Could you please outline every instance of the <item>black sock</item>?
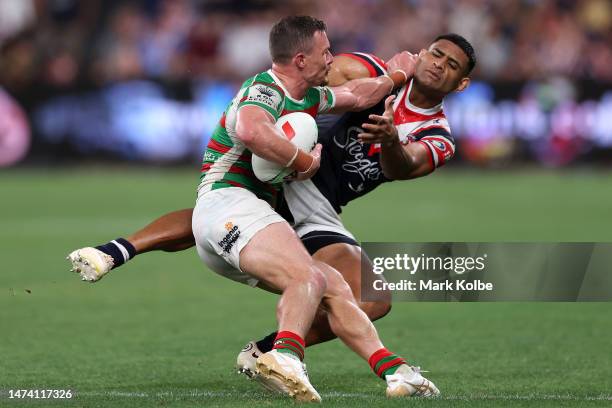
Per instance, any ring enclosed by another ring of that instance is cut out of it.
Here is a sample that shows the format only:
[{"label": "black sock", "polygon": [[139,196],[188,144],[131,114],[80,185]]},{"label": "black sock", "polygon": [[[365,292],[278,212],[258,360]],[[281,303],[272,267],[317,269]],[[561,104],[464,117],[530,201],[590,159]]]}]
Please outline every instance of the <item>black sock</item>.
[{"label": "black sock", "polygon": [[109,255],[113,258],[114,262],[113,269],[123,264],[132,258],[136,256],[136,251],[134,247],[130,242],[123,238],[119,238],[103,245],[97,246],[95,248]]},{"label": "black sock", "polygon": [[277,332],[275,331],[262,339],[256,342],[257,347],[264,353],[271,351],[274,345],[274,342],[276,338],[277,334]]}]

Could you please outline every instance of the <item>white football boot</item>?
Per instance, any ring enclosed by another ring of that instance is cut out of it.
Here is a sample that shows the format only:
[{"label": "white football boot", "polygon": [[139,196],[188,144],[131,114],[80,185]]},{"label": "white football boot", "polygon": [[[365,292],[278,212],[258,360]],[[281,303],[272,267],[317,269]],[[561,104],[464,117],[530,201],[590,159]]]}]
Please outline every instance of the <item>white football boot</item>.
[{"label": "white football boot", "polygon": [[255,341],[249,341],[237,356],[236,367],[239,374],[243,374],[250,380],[254,380],[270,391],[277,393],[287,394],[288,390],[286,386],[279,387],[279,384],[275,384],[265,380],[257,373],[256,364],[257,360],[263,353],[258,347]]},{"label": "white football boot", "polygon": [[385,378],[387,384],[386,395],[389,397],[402,397],[407,396],[430,397],[440,396],[440,392],[433,382],[429,381],[420,374],[420,367],[413,367],[403,364],[398,368],[394,374],[388,375]]},{"label": "white football boot", "polygon": [[276,390],[301,402],[321,402],[321,398],[319,394],[311,384],[306,373],[304,364],[296,358],[286,353],[281,353],[276,350],[271,351],[263,354],[257,359],[256,366],[256,372],[258,376],[258,381],[262,383],[266,388]]},{"label": "white football boot", "polygon": [[72,267],[71,271],[79,274],[83,281],[95,282],[99,280],[110,271],[114,264],[114,259],[109,255],[93,247],[87,247],[78,249],[70,253],[67,258],[71,263]]},{"label": "white football boot", "polygon": [[250,341],[240,352],[237,357],[236,366],[238,373],[243,374],[250,379],[254,379],[257,377],[256,370],[256,366],[257,358],[263,354],[259,349],[254,341]]}]

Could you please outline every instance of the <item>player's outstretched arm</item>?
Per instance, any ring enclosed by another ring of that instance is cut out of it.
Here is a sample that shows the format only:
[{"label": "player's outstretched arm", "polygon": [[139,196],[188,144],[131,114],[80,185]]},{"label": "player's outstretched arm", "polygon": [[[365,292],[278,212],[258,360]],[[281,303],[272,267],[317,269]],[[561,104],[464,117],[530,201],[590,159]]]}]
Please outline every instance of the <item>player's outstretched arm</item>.
[{"label": "player's outstretched arm", "polygon": [[338,113],[354,111],[360,111],[371,107],[379,102],[395,88],[403,86],[407,79],[406,75],[401,71],[397,71],[389,76],[385,75],[373,78],[364,78],[352,80],[347,82],[343,85],[331,88],[334,94],[335,102],[334,108],[330,111],[333,113]]},{"label": "player's outstretched arm", "polygon": [[431,155],[426,146],[420,143],[414,143],[402,144],[399,139],[397,129],[393,123],[393,109],[392,107],[395,96],[391,95],[385,101],[385,111],[382,115],[370,115],[369,118],[372,122],[363,124],[364,133],[359,134],[359,139],[364,143],[380,143],[381,147],[380,163],[385,177],[394,180],[402,180],[416,178],[424,176],[430,173],[435,169],[434,164],[431,159]]},{"label": "player's outstretched arm", "polygon": [[390,74],[372,78],[360,78],[364,73],[348,62],[341,61],[331,72],[335,72],[331,79],[342,78],[355,78],[341,85],[332,88],[335,98],[335,105],[331,112],[359,111],[373,106],[380,101],[394,89],[403,86],[406,82],[413,74],[417,57],[407,52],[401,52],[390,59],[387,64]]}]

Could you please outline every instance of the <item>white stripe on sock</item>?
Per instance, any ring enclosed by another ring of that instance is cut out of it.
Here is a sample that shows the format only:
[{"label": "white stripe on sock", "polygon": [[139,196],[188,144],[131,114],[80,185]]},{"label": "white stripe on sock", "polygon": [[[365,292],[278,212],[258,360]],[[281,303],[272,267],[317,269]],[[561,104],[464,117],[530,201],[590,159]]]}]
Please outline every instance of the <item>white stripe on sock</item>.
[{"label": "white stripe on sock", "polygon": [[112,240],[111,243],[113,243],[120,251],[121,252],[124,259],[124,262],[127,262],[130,258],[129,253],[126,248],[115,240]]}]

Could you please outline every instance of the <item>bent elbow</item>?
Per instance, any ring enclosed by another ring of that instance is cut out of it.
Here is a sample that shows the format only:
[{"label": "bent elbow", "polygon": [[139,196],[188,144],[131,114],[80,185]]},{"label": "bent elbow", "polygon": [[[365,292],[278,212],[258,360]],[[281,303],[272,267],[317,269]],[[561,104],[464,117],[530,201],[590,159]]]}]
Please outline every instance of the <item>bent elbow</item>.
[{"label": "bent elbow", "polygon": [[404,150],[403,152],[404,160],[402,164],[394,163],[395,165],[388,166],[382,165],[382,170],[383,174],[387,179],[394,180],[408,180],[422,176],[419,173],[418,168],[419,168],[417,156],[411,153]]},{"label": "bent elbow", "polygon": [[241,141],[244,145],[248,146],[252,144],[254,141],[256,137],[256,132],[251,128],[250,130],[248,127],[244,126],[237,125],[236,128],[236,135],[237,139]]}]

